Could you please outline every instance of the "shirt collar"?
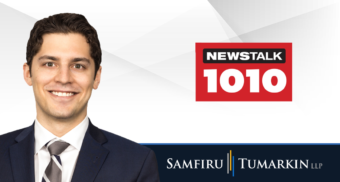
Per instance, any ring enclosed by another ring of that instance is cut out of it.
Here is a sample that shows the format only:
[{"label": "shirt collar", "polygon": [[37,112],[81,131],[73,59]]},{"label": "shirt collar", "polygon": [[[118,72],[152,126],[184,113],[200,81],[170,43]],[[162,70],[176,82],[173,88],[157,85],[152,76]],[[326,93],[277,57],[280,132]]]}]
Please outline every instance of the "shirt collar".
[{"label": "shirt collar", "polygon": [[89,124],[89,121],[87,116],[86,116],[83,121],[70,131],[61,137],[58,137],[53,134],[42,126],[36,118],[36,121],[34,126],[35,144],[35,153],[38,153],[41,148],[48,142],[53,139],[59,139],[68,143],[80,151],[84,137]]}]

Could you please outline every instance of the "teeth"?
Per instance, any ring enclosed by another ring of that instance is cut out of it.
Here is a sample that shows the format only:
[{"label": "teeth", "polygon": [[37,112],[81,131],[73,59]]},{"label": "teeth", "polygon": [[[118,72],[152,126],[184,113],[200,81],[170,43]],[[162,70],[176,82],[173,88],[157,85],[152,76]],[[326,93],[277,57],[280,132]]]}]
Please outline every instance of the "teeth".
[{"label": "teeth", "polygon": [[71,96],[75,94],[71,92],[66,93],[68,92],[58,92],[52,91],[52,94],[59,96],[67,96],[65,97],[70,96]]}]

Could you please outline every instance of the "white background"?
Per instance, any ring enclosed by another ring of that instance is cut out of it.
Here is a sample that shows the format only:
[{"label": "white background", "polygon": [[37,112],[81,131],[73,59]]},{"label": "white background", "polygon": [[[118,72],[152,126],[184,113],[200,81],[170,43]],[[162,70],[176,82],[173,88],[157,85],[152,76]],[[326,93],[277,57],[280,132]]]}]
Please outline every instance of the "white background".
[{"label": "white background", "polygon": [[[340,61],[339,54],[340,28],[339,1],[326,0],[322,1],[310,0],[295,1],[245,0],[238,1],[220,0],[182,0],[160,1],[153,0],[111,1],[23,1],[0,0],[0,77],[1,81],[0,88],[0,134],[31,125],[36,116],[34,95],[31,87],[27,86],[22,75],[22,66],[25,61],[26,47],[30,31],[36,21],[53,14],[65,12],[82,13],[97,30],[103,51],[103,72],[101,84],[98,90],[94,91],[89,103],[88,114],[94,124],[103,129],[117,134],[140,143],[329,143],[339,142],[340,102]],[[293,102],[195,102],[195,42],[293,42]]]}]

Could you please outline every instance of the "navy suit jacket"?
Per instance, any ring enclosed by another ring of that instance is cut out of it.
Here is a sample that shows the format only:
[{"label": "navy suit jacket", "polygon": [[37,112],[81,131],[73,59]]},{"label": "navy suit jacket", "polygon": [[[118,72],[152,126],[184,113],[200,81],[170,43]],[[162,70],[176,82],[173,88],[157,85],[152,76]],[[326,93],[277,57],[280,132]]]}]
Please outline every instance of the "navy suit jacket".
[{"label": "navy suit jacket", "polygon": [[[155,182],[159,182],[158,166],[154,152],[148,148],[111,133],[100,129],[93,125],[90,121],[85,135],[72,178],[72,182]],[[0,136],[0,182],[35,182],[34,163],[34,124],[26,128],[5,134]]]}]

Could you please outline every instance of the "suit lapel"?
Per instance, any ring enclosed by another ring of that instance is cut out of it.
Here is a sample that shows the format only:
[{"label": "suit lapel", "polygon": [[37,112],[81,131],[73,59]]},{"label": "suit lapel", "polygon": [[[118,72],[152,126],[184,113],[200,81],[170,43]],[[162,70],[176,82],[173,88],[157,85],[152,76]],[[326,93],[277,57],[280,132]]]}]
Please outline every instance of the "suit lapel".
[{"label": "suit lapel", "polygon": [[13,174],[14,180],[16,182],[34,182],[35,179],[34,174],[34,124],[29,127],[23,130],[16,138],[16,142],[19,142],[10,147],[10,157]]},{"label": "suit lapel", "polygon": [[75,169],[72,179],[72,182],[87,181],[94,181],[95,178],[100,169],[104,162],[109,152],[110,151],[106,149],[101,145],[107,142],[107,140],[105,136],[98,128],[93,125],[92,124],[90,120],[89,125],[89,126],[86,132],[82,145],[78,158]]}]

